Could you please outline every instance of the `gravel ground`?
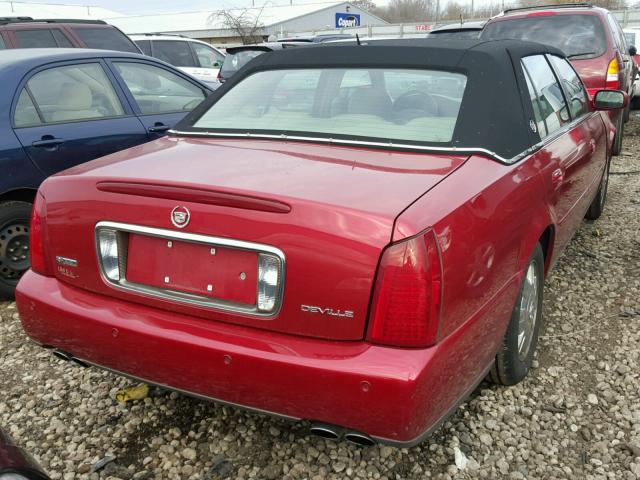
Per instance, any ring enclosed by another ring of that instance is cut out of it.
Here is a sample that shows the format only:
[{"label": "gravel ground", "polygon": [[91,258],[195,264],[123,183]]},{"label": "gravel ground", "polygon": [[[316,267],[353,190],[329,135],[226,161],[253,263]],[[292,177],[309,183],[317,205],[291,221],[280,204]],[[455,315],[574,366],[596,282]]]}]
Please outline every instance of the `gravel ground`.
[{"label": "gravel ground", "polygon": [[[0,423],[41,462],[53,478],[88,479],[332,479],[359,478],[390,479],[498,479],[640,479],[640,173],[640,115],[633,112],[623,155],[613,160],[607,208],[601,220],[583,225],[546,284],[545,319],[534,367],[528,379],[518,386],[504,389],[484,384],[433,437],[418,447],[407,449],[378,446],[363,448],[306,436],[308,426],[248,413],[154,388],[145,400],[118,405],[114,399],[117,389],[132,385],[129,380],[95,369],[84,369],[65,363],[26,340],[13,303],[0,303]],[[98,472],[90,472],[97,461],[108,456],[116,458]],[[456,468],[455,455],[468,459],[464,469]]]}]

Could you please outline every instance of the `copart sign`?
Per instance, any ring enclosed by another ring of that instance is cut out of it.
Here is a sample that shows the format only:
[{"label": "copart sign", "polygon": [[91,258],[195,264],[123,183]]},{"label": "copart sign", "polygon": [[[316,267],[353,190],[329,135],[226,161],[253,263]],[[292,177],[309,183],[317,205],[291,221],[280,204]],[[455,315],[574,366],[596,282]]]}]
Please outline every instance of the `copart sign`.
[{"label": "copart sign", "polygon": [[337,28],[352,27],[356,27],[360,26],[360,14],[342,13],[335,13],[335,27]]}]

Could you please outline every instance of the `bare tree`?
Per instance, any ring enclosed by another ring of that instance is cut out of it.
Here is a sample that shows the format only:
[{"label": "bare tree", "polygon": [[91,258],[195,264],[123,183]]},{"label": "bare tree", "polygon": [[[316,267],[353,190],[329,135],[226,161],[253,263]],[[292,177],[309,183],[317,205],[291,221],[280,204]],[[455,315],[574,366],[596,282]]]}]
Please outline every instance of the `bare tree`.
[{"label": "bare tree", "polygon": [[391,23],[414,23],[431,20],[436,14],[433,0],[391,0],[387,6],[376,10],[375,13]]},{"label": "bare tree", "polygon": [[264,27],[260,19],[264,8],[264,4],[256,13],[256,8],[248,8],[228,10],[224,10],[216,12],[212,15],[222,20],[223,24],[229,29],[233,31],[241,40],[244,45],[256,43],[263,41],[261,33]]},{"label": "bare tree", "polygon": [[372,12],[376,11],[378,8],[374,2],[375,1],[369,0],[354,0],[349,3],[361,9]]}]

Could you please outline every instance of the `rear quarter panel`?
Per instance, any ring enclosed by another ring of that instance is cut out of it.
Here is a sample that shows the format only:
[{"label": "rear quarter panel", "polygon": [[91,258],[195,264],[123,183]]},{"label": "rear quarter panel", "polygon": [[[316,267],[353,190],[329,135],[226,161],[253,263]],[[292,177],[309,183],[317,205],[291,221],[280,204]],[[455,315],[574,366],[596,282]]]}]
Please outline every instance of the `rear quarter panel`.
[{"label": "rear quarter panel", "polygon": [[539,174],[541,166],[534,156],[515,165],[507,166],[485,158],[473,156],[462,167],[412,205],[398,218],[394,231],[394,241],[416,234],[432,225],[439,241],[443,268],[443,290],[440,338],[446,341],[455,337],[456,346],[437,359],[442,373],[438,385],[429,385],[430,391],[440,392],[441,397],[426,396],[433,404],[429,410],[452,404],[485,369],[492,362],[507,326],[519,288],[522,273],[536,242],[551,223]]}]

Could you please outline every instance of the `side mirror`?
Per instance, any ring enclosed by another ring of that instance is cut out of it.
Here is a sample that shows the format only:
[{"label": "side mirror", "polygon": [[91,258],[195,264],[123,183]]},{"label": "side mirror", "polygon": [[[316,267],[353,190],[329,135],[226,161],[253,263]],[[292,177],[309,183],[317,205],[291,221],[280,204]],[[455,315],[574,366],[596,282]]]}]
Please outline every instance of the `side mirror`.
[{"label": "side mirror", "polygon": [[626,107],[629,101],[629,97],[625,92],[617,90],[598,90],[594,96],[593,103],[595,110],[617,110]]},{"label": "side mirror", "polygon": [[628,53],[629,51],[629,55],[633,56],[637,55],[637,48],[633,45],[632,44],[629,48]]}]

